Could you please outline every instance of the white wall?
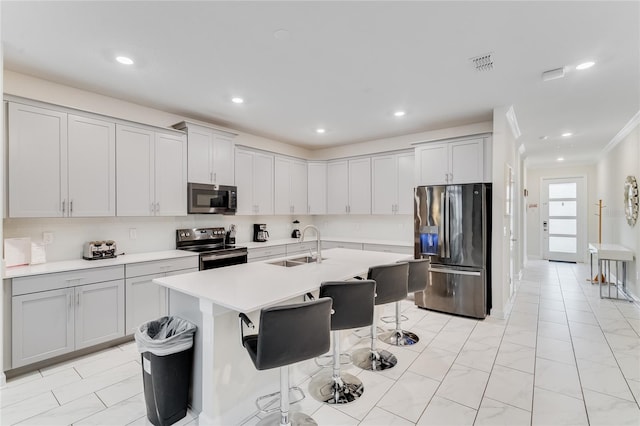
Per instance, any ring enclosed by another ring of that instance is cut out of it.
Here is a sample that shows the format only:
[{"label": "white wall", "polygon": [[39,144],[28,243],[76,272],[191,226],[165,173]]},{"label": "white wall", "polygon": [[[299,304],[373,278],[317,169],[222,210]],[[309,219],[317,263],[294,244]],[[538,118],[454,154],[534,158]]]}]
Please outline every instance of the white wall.
[{"label": "white wall", "polygon": [[[511,166],[515,174],[516,169],[515,165],[516,157],[515,140],[507,120],[506,114],[509,107],[496,107],[493,112],[494,116],[493,121],[492,190],[492,256],[491,263],[492,285],[492,304],[491,315],[499,317],[505,317],[512,296],[510,288],[510,243],[509,226],[510,216],[505,215],[505,200],[507,176],[507,165]],[[519,202],[518,191],[514,191],[514,203]]]},{"label": "white wall", "polygon": [[168,128],[177,123],[186,120],[238,134],[234,141],[238,144],[301,158],[308,158],[310,154],[309,150],[247,133],[182,116],[128,102],[118,99],[36,78],[31,76],[7,70],[4,70],[4,93],[81,110],[160,127]]},{"label": "white wall", "polygon": [[[586,176],[587,210],[587,242],[597,242],[598,233],[597,205],[598,199],[596,187],[598,178],[595,165],[585,165],[583,166],[544,168],[527,168],[526,188],[528,192],[525,202],[526,211],[527,257],[531,259],[540,259],[543,253],[542,246],[543,242],[542,238],[541,197],[542,190],[541,183],[543,178],[560,178]],[[588,250],[586,245],[580,249],[581,260],[585,262]]]},{"label": "white wall", "polygon": [[640,222],[631,228],[628,224],[624,214],[623,190],[626,177],[630,175],[640,179],[640,127],[636,115],[636,120],[628,135],[610,150],[605,152],[602,158],[597,164],[597,174],[596,199],[603,199],[603,204],[607,206],[603,213],[603,226],[602,237],[603,243],[612,243],[624,245],[635,252],[636,261],[630,263],[627,272],[627,282],[628,288],[636,297],[640,299],[640,270],[637,259],[640,254]]}]

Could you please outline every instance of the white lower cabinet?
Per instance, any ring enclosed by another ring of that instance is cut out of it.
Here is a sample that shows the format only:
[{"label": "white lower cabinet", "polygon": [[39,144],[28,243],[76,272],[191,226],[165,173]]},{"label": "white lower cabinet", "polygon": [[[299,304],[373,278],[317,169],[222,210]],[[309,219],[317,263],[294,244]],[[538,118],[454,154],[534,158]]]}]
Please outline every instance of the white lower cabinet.
[{"label": "white lower cabinet", "polygon": [[124,280],[119,280],[82,286],[75,288],[75,350],[91,346],[124,336],[124,317],[125,303]]},{"label": "white lower cabinet", "polygon": [[323,240],[321,243],[321,248],[323,249],[338,248],[342,248],[358,250],[363,250],[363,243],[346,242],[328,241]]},{"label": "white lower cabinet", "polygon": [[158,318],[168,314],[168,289],[152,282],[153,279],[190,272],[198,271],[198,256],[184,258],[161,261],[144,262],[126,265],[126,308],[125,319],[127,335],[134,334],[137,327],[144,323]]},{"label": "white lower cabinet", "polygon": [[[124,336],[124,279],[18,295],[12,297],[12,369]],[[13,285],[19,285],[19,279],[15,279]]]},{"label": "white lower cabinet", "polygon": [[15,368],[73,351],[74,347],[74,316],[73,305],[74,289],[70,288],[60,289],[12,297],[12,368]]},{"label": "white lower cabinet", "polygon": [[412,255],[414,251],[413,247],[407,246],[390,245],[382,244],[377,244],[363,243],[363,250],[368,251],[374,251],[396,253]]},{"label": "white lower cabinet", "polygon": [[255,248],[248,248],[248,262],[252,262],[266,260],[274,258],[283,257],[287,254],[286,245],[280,245],[276,246],[272,246]]}]

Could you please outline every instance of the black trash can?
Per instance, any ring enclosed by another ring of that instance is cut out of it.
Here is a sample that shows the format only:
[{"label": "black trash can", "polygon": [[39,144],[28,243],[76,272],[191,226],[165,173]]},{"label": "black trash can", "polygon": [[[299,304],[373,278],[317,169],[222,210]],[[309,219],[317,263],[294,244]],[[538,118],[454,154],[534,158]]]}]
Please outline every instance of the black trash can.
[{"label": "black trash can", "polygon": [[186,416],[193,358],[193,337],[196,330],[195,325],[181,318],[167,316],[141,325],[136,331],[135,337],[143,368],[143,384],[147,413],[147,417],[151,423],[157,426],[171,425]]}]

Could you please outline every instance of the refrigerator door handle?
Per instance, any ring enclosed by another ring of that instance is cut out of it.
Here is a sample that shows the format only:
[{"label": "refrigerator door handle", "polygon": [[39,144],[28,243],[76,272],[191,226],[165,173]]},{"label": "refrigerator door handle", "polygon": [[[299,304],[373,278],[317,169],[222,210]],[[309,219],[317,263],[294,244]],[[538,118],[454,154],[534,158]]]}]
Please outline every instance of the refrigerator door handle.
[{"label": "refrigerator door handle", "polygon": [[445,199],[445,215],[446,219],[445,226],[445,258],[451,258],[449,238],[450,240],[450,213],[449,192],[447,188],[445,191],[446,194]]},{"label": "refrigerator door handle", "polygon": [[450,274],[458,275],[477,276],[481,276],[481,272],[477,271],[468,271],[452,269],[437,268],[429,267],[428,271],[431,272]]},{"label": "refrigerator door handle", "polygon": [[442,240],[440,246],[440,257],[445,258],[446,256],[446,248],[445,250],[446,238],[445,232],[444,230],[446,226],[446,217],[445,194],[444,190],[440,195],[440,200],[443,211],[439,225],[439,233]]}]

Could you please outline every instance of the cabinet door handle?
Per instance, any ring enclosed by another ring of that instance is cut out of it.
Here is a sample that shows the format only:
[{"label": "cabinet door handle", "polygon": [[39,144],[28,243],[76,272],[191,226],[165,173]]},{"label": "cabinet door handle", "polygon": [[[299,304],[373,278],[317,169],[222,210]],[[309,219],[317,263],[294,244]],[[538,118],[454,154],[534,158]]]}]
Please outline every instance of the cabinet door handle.
[{"label": "cabinet door handle", "polygon": [[150,211],[151,213],[155,213],[155,203],[151,203],[150,207]]},{"label": "cabinet door handle", "polygon": [[214,172],[213,175],[213,182],[217,182],[217,173]]},{"label": "cabinet door handle", "polygon": [[210,182],[213,182],[213,174],[214,173],[210,172]]},{"label": "cabinet door handle", "polygon": [[80,293],[77,293],[76,296],[76,303],[79,307],[80,303]]},{"label": "cabinet door handle", "polygon": [[62,216],[66,215],[65,214],[66,200],[63,200],[62,203]]},{"label": "cabinet door handle", "polygon": [[160,202],[156,203],[156,213],[159,213],[160,211],[160,203],[158,203]]},{"label": "cabinet door handle", "polygon": [[71,216],[73,212],[73,200],[70,200],[69,207],[69,215]]}]

